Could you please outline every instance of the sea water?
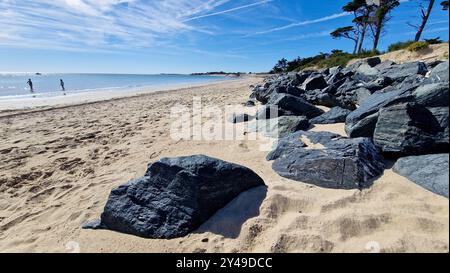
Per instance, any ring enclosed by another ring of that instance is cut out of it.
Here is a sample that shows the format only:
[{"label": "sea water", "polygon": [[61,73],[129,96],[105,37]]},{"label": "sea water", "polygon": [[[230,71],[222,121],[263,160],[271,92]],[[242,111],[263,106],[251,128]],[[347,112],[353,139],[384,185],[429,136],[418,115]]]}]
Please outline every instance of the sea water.
[{"label": "sea water", "polygon": [[[144,74],[69,74],[47,73],[38,74],[34,73],[0,73],[0,99],[2,99],[58,96],[66,94],[99,91],[103,92],[128,91],[137,91],[151,89],[186,86],[225,80],[230,78],[219,76],[195,75],[165,74],[142,75]],[[27,83],[28,79],[32,80],[34,92],[31,92]],[[60,79],[64,80],[65,92],[63,92],[60,83]]]}]

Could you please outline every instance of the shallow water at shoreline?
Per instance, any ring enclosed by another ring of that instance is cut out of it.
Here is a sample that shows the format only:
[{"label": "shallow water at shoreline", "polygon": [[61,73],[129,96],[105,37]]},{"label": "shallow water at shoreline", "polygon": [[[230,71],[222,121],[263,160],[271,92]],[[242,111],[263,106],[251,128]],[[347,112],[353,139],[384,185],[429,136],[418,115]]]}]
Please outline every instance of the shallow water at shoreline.
[{"label": "shallow water at shoreline", "polygon": [[204,86],[210,86],[217,88],[228,83],[244,81],[248,77],[231,78],[233,77],[216,77],[216,79],[211,81],[194,83],[164,84],[162,85],[148,86],[137,88],[106,88],[102,90],[94,90],[78,92],[72,92],[68,91],[64,92],[58,91],[57,94],[42,94],[32,93],[31,95],[21,96],[0,96],[0,113],[14,111],[37,109],[50,108],[82,104],[123,98],[144,95],[154,93],[183,91]]},{"label": "shallow water at shoreline", "polygon": [[[31,73],[0,73],[0,100],[20,99],[35,98],[35,97],[42,98],[60,96],[67,94],[71,94],[91,92],[137,92],[151,89],[156,90],[176,86],[207,83],[221,81],[229,79],[228,77],[216,76],[167,74],[147,75],[121,74],[63,74],[53,73],[38,75]],[[32,80],[34,92],[31,92],[27,83],[28,79]],[[65,91],[63,92],[60,83],[60,79],[64,80]]]}]

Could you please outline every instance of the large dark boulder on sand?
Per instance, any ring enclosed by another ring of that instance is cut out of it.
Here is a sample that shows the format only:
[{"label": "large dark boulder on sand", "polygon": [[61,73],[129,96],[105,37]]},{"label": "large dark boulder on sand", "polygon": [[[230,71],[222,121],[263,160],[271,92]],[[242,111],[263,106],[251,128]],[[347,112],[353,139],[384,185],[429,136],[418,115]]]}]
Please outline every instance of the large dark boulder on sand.
[{"label": "large dark boulder on sand", "polygon": [[448,149],[448,138],[446,143],[442,139],[442,135],[445,130],[430,110],[420,104],[414,103],[401,103],[390,107],[382,108],[380,111],[373,138],[376,145],[385,153],[400,155],[414,155],[431,153]]},{"label": "large dark boulder on sand", "polygon": [[131,181],[112,190],[102,213],[100,222],[86,225],[90,228],[104,228],[148,238],[171,238],[183,236],[196,229],[207,220],[218,210],[225,206],[242,192],[264,184],[263,180],[251,170],[239,165],[202,155],[189,156],[173,158],[164,158],[149,165],[146,174],[141,178]]},{"label": "large dark boulder on sand", "polygon": [[407,178],[413,182],[430,191],[448,198],[449,194],[449,154],[432,154],[434,155],[411,156],[399,158],[393,167],[393,171]]},{"label": "large dark boulder on sand", "polygon": [[357,138],[351,139],[327,132],[314,133],[314,132],[299,131],[284,138],[280,139],[277,146],[267,157],[268,160],[274,160],[272,167],[278,174],[284,177],[303,182],[314,184],[322,187],[340,189],[352,189],[365,188],[371,186],[371,179],[381,174],[384,169],[384,162],[383,158],[370,138]]},{"label": "large dark boulder on sand", "polygon": [[352,112],[350,110],[342,108],[337,106],[332,108],[327,112],[321,115],[310,120],[311,124],[328,124],[344,122],[345,122],[346,117]]},{"label": "large dark boulder on sand", "polygon": [[292,113],[291,115],[301,116],[305,116],[309,118],[313,118],[320,115],[324,113],[324,111],[320,109],[301,98],[297,97],[287,94],[278,94],[269,99],[269,104],[278,106],[282,111]]}]

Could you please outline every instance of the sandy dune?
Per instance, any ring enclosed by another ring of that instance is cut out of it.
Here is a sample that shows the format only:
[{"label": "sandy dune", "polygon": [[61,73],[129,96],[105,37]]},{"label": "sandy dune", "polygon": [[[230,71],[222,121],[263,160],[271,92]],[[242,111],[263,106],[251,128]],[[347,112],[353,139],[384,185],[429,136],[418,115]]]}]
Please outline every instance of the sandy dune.
[{"label": "sandy dune", "polygon": [[[376,180],[371,188],[363,191],[326,189],[282,178],[275,173],[265,159],[267,152],[259,150],[264,140],[208,141],[175,141],[170,138],[170,107],[179,104],[192,105],[192,96],[201,96],[205,105],[225,105],[245,102],[249,94],[248,86],[262,80],[258,78],[248,78],[239,81],[186,89],[174,92],[168,92],[26,113],[1,114],[0,123],[0,252],[68,252],[72,251],[91,252],[332,252],[364,252],[373,251],[396,252],[449,252],[449,199],[428,192],[388,169],[383,176]],[[99,217],[111,189],[131,179],[143,175],[147,163],[161,157],[186,155],[204,154],[250,167],[264,179],[269,188],[256,188],[241,195],[192,234],[183,238],[167,240],[151,240],[104,230],[82,230],[81,225],[86,221]],[[345,134],[342,124],[314,126],[313,131],[324,130]]]},{"label": "sandy dune", "polygon": [[[431,62],[439,60],[448,60],[449,56],[449,43],[442,43],[440,44],[430,45],[429,48],[421,50],[417,52],[411,52],[407,50],[399,50],[391,52],[386,53],[378,56],[382,60],[380,61],[385,61],[389,60],[398,63],[412,62],[410,60],[426,62]],[[354,59],[349,62],[348,65],[356,62],[360,59]]]}]

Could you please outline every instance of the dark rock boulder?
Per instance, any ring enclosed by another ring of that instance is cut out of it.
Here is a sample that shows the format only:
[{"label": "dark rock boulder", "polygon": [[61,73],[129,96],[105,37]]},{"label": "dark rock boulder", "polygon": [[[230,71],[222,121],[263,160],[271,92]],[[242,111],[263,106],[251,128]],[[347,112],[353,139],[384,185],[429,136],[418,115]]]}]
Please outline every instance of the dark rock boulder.
[{"label": "dark rock boulder", "polygon": [[295,74],[295,81],[293,82],[292,83],[293,86],[298,86],[302,84],[303,84],[304,81],[309,77],[311,73],[309,72],[300,72]]},{"label": "dark rock boulder", "polygon": [[378,69],[367,64],[361,64],[356,70],[357,73],[367,76],[378,76],[380,72],[379,71]]},{"label": "dark rock boulder", "polygon": [[389,89],[393,89],[393,90],[397,89],[410,88],[416,88],[424,84],[426,78],[422,75],[412,75],[402,79],[404,80],[399,83],[401,84],[396,84],[399,82],[395,82],[391,85],[390,85],[386,88],[383,90]]},{"label": "dark rock boulder", "polygon": [[229,121],[233,123],[237,123],[246,122],[251,120],[254,119],[254,116],[249,115],[245,113],[241,114],[234,114],[230,117]]},{"label": "dark rock boulder", "polygon": [[309,90],[322,89],[326,87],[327,87],[327,83],[325,80],[323,75],[319,74],[312,74],[310,77],[303,82],[302,87],[303,90]]},{"label": "dark rock boulder", "polygon": [[249,98],[253,100],[256,100],[262,103],[266,103],[268,99],[269,96],[270,98],[270,93],[274,91],[267,88],[269,87],[257,85],[253,90]]},{"label": "dark rock boulder", "polygon": [[424,76],[427,72],[427,67],[425,63],[421,62],[410,62],[406,63],[393,65],[388,68],[383,70],[381,74],[384,76],[391,78],[392,80],[397,82],[401,82],[409,76],[420,75]]},{"label": "dark rock boulder", "polygon": [[432,69],[430,73],[430,80],[435,83],[438,82],[449,82],[449,61],[447,61],[439,64]]},{"label": "dark rock boulder", "polygon": [[356,102],[359,105],[361,105],[368,97],[372,95],[372,92],[366,88],[362,87],[355,90]]},{"label": "dark rock boulder", "polygon": [[416,155],[436,152],[448,148],[448,140],[446,144],[440,142],[443,129],[437,120],[427,108],[415,103],[402,103],[383,108],[380,111],[373,137],[375,144],[385,153],[399,155]]},{"label": "dark rock boulder", "polygon": [[348,66],[347,65],[347,69],[353,70],[353,71],[358,69],[361,66],[375,67],[381,63],[381,59],[378,57],[370,57],[368,58],[367,58],[359,60],[352,64]]},{"label": "dark rock boulder", "polygon": [[393,82],[391,78],[387,77],[380,77],[370,82],[364,84],[364,88],[365,88],[373,92],[380,90],[388,86]]},{"label": "dark rock boulder", "polygon": [[266,88],[262,87],[256,87],[250,97],[255,99],[263,104],[266,104],[272,97],[277,95],[280,94],[287,94],[295,96],[299,96],[305,91],[295,86],[289,85],[283,85],[283,83],[279,82],[278,83],[274,83],[270,85],[270,86]]},{"label": "dark rock boulder", "polygon": [[340,103],[335,96],[331,95],[327,93],[320,93],[316,95],[315,96],[313,99],[311,97],[311,101],[313,104],[320,105],[328,107],[334,107],[340,105]]},{"label": "dark rock boulder", "polygon": [[381,63],[381,59],[378,57],[368,57],[370,58],[366,58],[360,61],[363,62],[365,64],[369,65],[370,67],[374,67]]},{"label": "dark rock boulder", "polygon": [[347,78],[343,84],[338,87],[335,93],[338,94],[345,94],[364,86],[364,83],[360,82],[360,81],[349,78]]},{"label": "dark rock boulder", "polygon": [[289,115],[293,113],[282,111],[278,106],[274,105],[267,104],[258,109],[256,114],[256,118],[257,120],[261,120],[277,118],[286,114]]},{"label": "dark rock boulder", "polygon": [[251,170],[242,166],[202,155],[173,158],[164,158],[149,165],[146,174],[141,178],[131,181],[112,190],[101,216],[101,221],[85,226],[89,228],[104,228],[148,238],[172,238],[184,236],[196,229],[217,211],[226,205],[241,193],[255,187],[264,185],[263,180]]},{"label": "dark rock boulder", "polygon": [[412,100],[409,89],[403,90],[384,92],[376,92],[365,99],[358,108],[347,116],[345,129],[349,137],[372,137],[374,132],[378,117],[378,112],[381,108],[398,103],[405,102]]},{"label": "dark rock boulder", "polygon": [[249,100],[243,105],[247,107],[252,107],[256,105],[255,102],[256,101],[250,100]]},{"label": "dark rock boulder", "polygon": [[350,110],[339,107],[333,107],[327,112],[319,116],[312,119],[310,120],[311,124],[330,124],[334,123],[345,122],[345,120],[347,116],[351,111]]},{"label": "dark rock boulder", "polygon": [[393,167],[393,171],[407,178],[422,187],[434,193],[447,197],[449,197],[449,154],[434,154],[432,155],[410,156],[398,159]]},{"label": "dark rock boulder", "polygon": [[426,63],[426,64],[428,68],[428,70],[435,68],[436,66],[444,62],[445,61],[439,60],[435,60],[431,61]]},{"label": "dark rock boulder", "polygon": [[440,125],[440,129],[438,133],[435,137],[435,141],[436,145],[443,148],[448,147],[446,149],[448,152],[449,140],[449,108],[448,106],[446,107],[427,107],[428,111],[430,111],[433,116],[439,124]]},{"label": "dark rock boulder", "polygon": [[303,116],[283,116],[271,119],[259,120],[250,124],[249,125],[249,130],[251,131],[260,133],[268,137],[275,138],[285,137],[290,134],[300,130],[305,130],[309,128],[310,124],[307,118]]},{"label": "dark rock boulder", "polygon": [[392,61],[388,60],[384,61],[376,65],[375,68],[376,68],[380,71],[382,72],[387,69],[392,68],[390,67],[396,64],[396,63]]},{"label": "dark rock boulder", "polygon": [[428,111],[432,112],[431,113],[439,124],[442,129],[448,128],[449,124],[449,107],[447,106],[443,106],[445,107],[427,107]]},{"label": "dark rock boulder", "polygon": [[440,107],[449,106],[449,83],[435,83],[433,84],[427,84],[419,86],[418,88],[414,90],[413,94],[415,102],[427,107]]},{"label": "dark rock boulder", "polygon": [[293,113],[291,115],[301,116],[305,116],[309,118],[312,118],[323,114],[323,110],[320,109],[304,100],[304,99],[287,94],[279,94],[272,97],[268,104],[277,106],[285,113],[281,115],[288,115],[287,112]]},{"label": "dark rock boulder", "polygon": [[371,186],[371,180],[382,173],[384,169],[384,160],[373,143],[370,138],[356,138],[352,139],[343,137],[333,133],[325,132],[316,133],[312,132],[299,131],[279,140],[277,147],[267,156],[267,160],[274,160],[272,167],[278,174],[284,177],[328,188],[345,189],[365,188]]},{"label": "dark rock boulder", "polygon": [[341,72],[343,68],[342,66],[335,66],[330,68],[329,69],[329,76],[332,75],[336,75],[336,74]]},{"label": "dark rock boulder", "polygon": [[290,134],[300,130],[305,130],[309,128],[310,124],[308,118],[304,116],[282,116],[278,118],[278,137],[284,137]]},{"label": "dark rock boulder", "polygon": [[324,68],[318,71],[318,72],[324,76],[326,76],[330,75],[330,68]]},{"label": "dark rock boulder", "polygon": [[341,80],[345,78],[344,74],[340,72],[335,73],[337,74],[330,74],[330,75],[326,77],[326,81],[328,85],[335,84],[339,83]]}]

